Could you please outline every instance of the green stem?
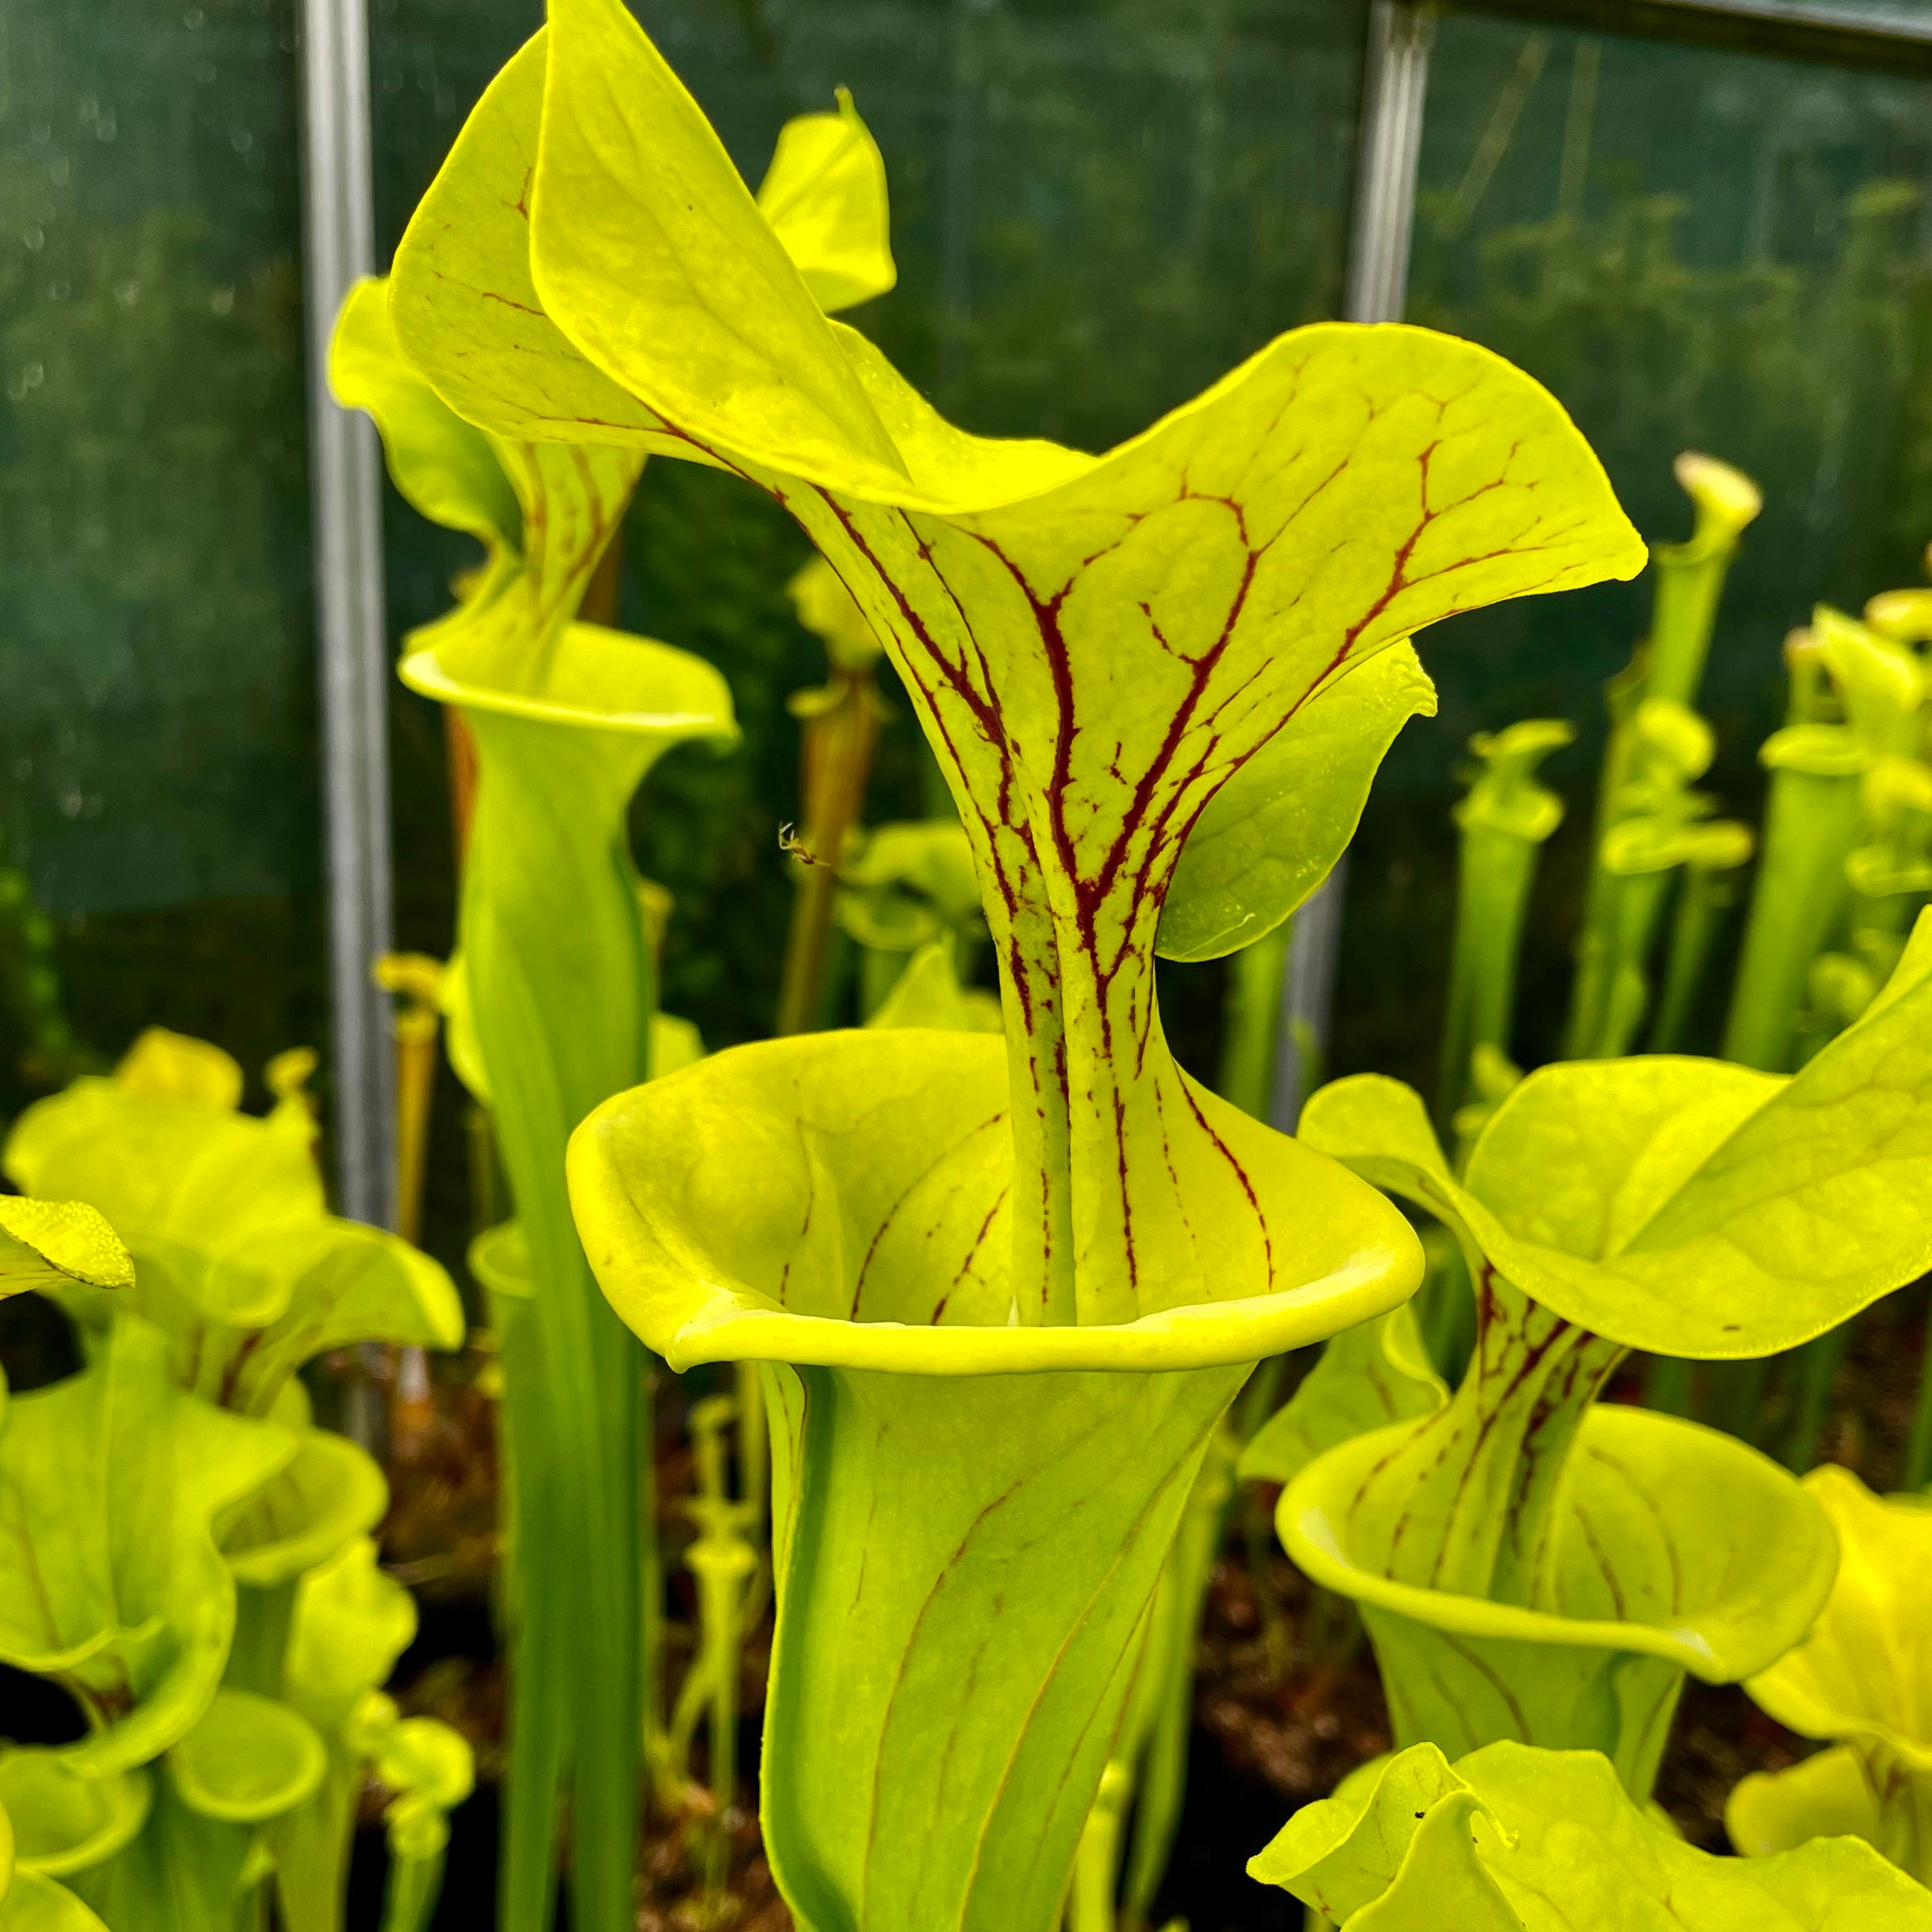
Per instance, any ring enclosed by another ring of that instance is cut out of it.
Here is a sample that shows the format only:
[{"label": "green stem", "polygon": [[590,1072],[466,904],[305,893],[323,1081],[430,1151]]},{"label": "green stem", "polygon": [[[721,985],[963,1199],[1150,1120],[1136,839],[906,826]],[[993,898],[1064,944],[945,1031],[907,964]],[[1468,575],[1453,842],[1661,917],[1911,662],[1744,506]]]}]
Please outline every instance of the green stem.
[{"label": "green stem", "polygon": [[[521,1488],[520,1584],[526,1670],[534,1635],[557,1646],[562,1708],[541,1720],[566,1727],[571,1784],[573,1918],[581,1932],[630,1932],[643,1712],[640,1350],[597,1289],[576,1237],[564,1183],[563,1149],[571,1129],[602,1098],[644,1078],[653,974],[623,814],[650,753],[638,739],[477,710],[470,717],[481,765],[462,909],[463,943],[501,1150],[529,1250],[536,1375],[517,1429],[541,1428],[544,1451],[540,1477]],[[552,1828],[552,1797],[539,1777],[514,1785],[505,1841],[519,1858],[516,1890],[526,1906],[546,1882],[527,1867]],[[516,1374],[505,1348],[506,1386]]]},{"label": "green stem", "polygon": [[1853,1322],[1848,1320],[1791,1352],[1791,1361],[1798,1384],[1798,1399],[1782,1460],[1795,1472],[1802,1474],[1815,1465],[1828,1416],[1832,1385],[1848,1351],[1853,1336]]},{"label": "green stem", "polygon": [[282,1694],[285,1665],[299,1578],[280,1585],[237,1588],[235,1629],[222,1680],[225,1685],[275,1699]]},{"label": "green stem", "polygon": [[1713,1363],[1706,1368],[1705,1416],[1698,1418],[1749,1444],[1757,1446],[1762,1433],[1766,1388],[1770,1372],[1770,1358],[1758,1357],[1748,1361]]},{"label": "green stem", "polygon": [[1510,1046],[1522,934],[1542,842],[1517,836],[1495,828],[1465,823],[1461,841],[1461,861],[1438,1089],[1438,1112],[1446,1125],[1471,1097],[1471,1069],[1475,1049],[1486,1044],[1507,1055]]},{"label": "green stem", "polygon": [[488,1108],[478,1102],[466,1108],[464,1121],[471,1210],[471,1232],[472,1239],[498,1226],[505,1218],[501,1198],[500,1159]]},{"label": "green stem", "polygon": [[1685,544],[1656,544],[1651,552],[1654,584],[1652,627],[1643,674],[1643,696],[1665,698],[1694,708],[1700,691],[1719,602],[1737,547],[1736,536],[1702,530]]},{"label": "green stem", "polygon": [[1243,1485],[1241,1499],[1244,1553],[1262,1628],[1263,1643],[1271,1683],[1285,1686],[1292,1670],[1294,1638],[1287,1609],[1273,1577],[1272,1563],[1275,1548],[1271,1514],[1262,1502],[1260,1491],[1251,1485]]},{"label": "green stem", "polygon": [[[1037,1932],[1059,1920],[1081,1834],[1107,1760],[1121,1757],[1128,1695],[1147,1638],[1147,1612],[1203,1460],[1246,1372],[1240,1366],[1200,1370],[1066,1372],[931,1378],[872,1370],[781,1368],[772,1377],[778,1604],[763,1756],[762,1805],[767,1856],[802,1923],[895,1932],[942,1925]],[[911,1686],[931,1700],[918,1724],[906,1721],[905,1699]],[[1070,1732],[1051,1729],[1074,1711]]]},{"label": "green stem", "polygon": [[760,1370],[755,1361],[736,1364],[735,1375],[738,1464],[741,1497],[752,1513],[749,1518],[754,1538],[762,1542],[766,1533],[770,1499],[769,1435]]},{"label": "green stem", "polygon": [[740,1647],[737,1599],[743,1578],[749,1573],[749,1566],[715,1569],[710,1563],[693,1557],[699,1575],[706,1674],[711,1686],[709,1734],[709,1778],[715,1813],[713,1839],[707,1862],[707,1889],[714,1898],[722,1894],[729,1870],[729,1819],[736,1796],[737,1684]]},{"label": "green stem", "polygon": [[1641,1025],[1648,1002],[1648,960],[1674,868],[1621,873],[1607,867],[1601,943],[1590,959],[1595,985],[1578,1004],[1582,1017],[1575,1058],[1619,1058],[1627,1053]]},{"label": "green stem", "polygon": [[1466,1260],[1460,1246],[1443,1229],[1426,1230],[1423,1239],[1427,1271],[1417,1302],[1423,1338],[1428,1357],[1443,1379],[1452,1385],[1461,1380],[1474,1352],[1475,1338],[1475,1308]]},{"label": "green stem", "polygon": [[1925,1326],[1919,1379],[1900,1485],[1906,1491],[1922,1490],[1932,1479],[1932,1313],[1929,1313]]},{"label": "green stem", "polygon": [[1654,1356],[1647,1365],[1644,1383],[1644,1402],[1646,1406],[1660,1413],[1685,1417],[1690,1413],[1693,1390],[1694,1364],[1682,1358]]},{"label": "green stem", "polygon": [[1083,1829],[1075,1860],[1066,1920],[1068,1932],[1116,1932],[1115,1886],[1126,1812],[1132,1795],[1133,1780],[1130,1768],[1117,1759],[1106,1766],[1097,1796]]},{"label": "green stem", "polygon": [[1234,1406],[1233,1425],[1236,1438],[1245,1446],[1281,1406],[1283,1386],[1289,1366],[1288,1356],[1276,1356],[1257,1365]]},{"label": "green stem", "polygon": [[1649,1045],[1652,1053],[1676,1053],[1683,1050],[1705,981],[1719,914],[1729,900],[1724,889],[1729,875],[1708,866],[1691,863],[1684,871]]},{"label": "green stem", "polygon": [[647,1762],[663,1736],[666,1719],[663,1676],[663,1606],[665,1584],[658,1527],[655,1399],[656,1361],[647,1355],[641,1364],[642,1383],[638,1401],[638,1482],[640,1627],[639,1650],[643,1689],[643,1744]]},{"label": "green stem", "polygon": [[1461,832],[1458,893],[1437,1095],[1438,1116],[1446,1128],[1472,1094],[1471,1064],[1478,1050],[1487,1046],[1507,1059],[1512,1035],[1522,934],[1541,849],[1561,820],[1562,805],[1556,794],[1534,781],[1534,768],[1550,753],[1570,743],[1575,732],[1565,721],[1531,720],[1471,740],[1485,768],[1454,814]]},{"label": "green stem", "polygon": [[1619,1008],[1614,1005],[1633,965],[1640,972],[1647,958],[1662,896],[1633,906],[1623,903],[1617,876],[1605,861],[1605,839],[1635,806],[1632,788],[1644,759],[1637,715],[1647,698],[1695,708],[1718,606],[1741,529],[1755,509],[1738,519],[1735,509],[1703,493],[1679,460],[1677,474],[1697,504],[1696,528],[1688,543],[1652,546],[1652,611],[1649,636],[1608,690],[1610,734],[1601,769],[1584,923],[1577,949],[1578,968],[1566,1040],[1565,1058],[1590,1058],[1594,1043],[1619,1022],[1635,1032],[1626,990]]},{"label": "green stem", "polygon": [[1621,820],[1620,800],[1628,792],[1638,764],[1641,745],[1633,720],[1643,694],[1642,662],[1634,660],[1607,688],[1610,727],[1600,771],[1584,914],[1576,950],[1576,966],[1566,1029],[1563,1058],[1586,1058],[1587,1044],[1600,1029],[1609,986],[1608,961],[1614,946],[1617,889],[1621,882],[1603,857],[1605,836]]},{"label": "green stem", "polygon": [[782,980],[777,1030],[782,1035],[806,1031],[823,1024],[827,959],[833,932],[833,911],[847,837],[862,819],[882,715],[873,672],[869,666],[860,671],[834,667],[831,683],[822,691],[806,693],[802,753],[804,821],[799,840],[805,849],[798,871]]},{"label": "green stem", "polygon": [[1812,725],[1791,728],[1773,736],[1762,755],[1773,771],[1767,806],[1762,849],[1723,1048],[1724,1058],[1768,1072],[1790,1071],[1810,967],[1845,916],[1850,896],[1844,868],[1860,829],[1857,756],[1838,727]]},{"label": "green stem", "polygon": [[446,1853],[442,1848],[424,1858],[409,1858],[391,1850],[380,1932],[427,1932],[442,1886]]},{"label": "green stem", "polygon": [[[691,1671],[709,1709],[709,1770],[714,1819],[706,1859],[707,1891],[714,1904],[721,1897],[729,1871],[729,1819],[737,1793],[736,1736],[744,1585],[756,1567],[756,1554],[744,1532],[754,1505],[729,1499],[726,1475],[724,1433],[740,1416],[737,1403],[729,1397],[711,1397],[699,1404],[691,1417],[701,1494],[686,1506],[701,1532],[685,1557],[698,1585],[701,1647]],[[689,1723],[695,1712],[681,1695],[681,1717]]]},{"label": "green stem", "polygon": [[1293,922],[1291,918],[1232,958],[1223,1003],[1223,1039],[1217,1087],[1221,1094],[1255,1118],[1266,1121],[1270,1117],[1283,992]]},{"label": "green stem", "polygon": [[911,955],[909,952],[881,947],[863,946],[859,948],[859,997],[861,1021],[869,1020],[885,1003],[906,969]]},{"label": "green stem", "polygon": [[[1285,1607],[1273,1581],[1272,1561],[1275,1547],[1270,1514],[1261,1502],[1260,1491],[1252,1485],[1236,1485],[1244,1551],[1262,1627],[1265,1652],[1274,1683],[1285,1683],[1292,1661],[1293,1636]],[[1236,1440],[1245,1447],[1280,1408],[1290,1358],[1279,1355],[1261,1363],[1253,1373],[1235,1405],[1232,1420]]]},{"label": "green stem", "polygon": [[1373,1471],[1356,1507],[1365,1534],[1363,1554],[1395,1581],[1506,1604],[1531,1604],[1542,1583],[1552,1518],[1571,1449],[1586,1411],[1626,1351],[1620,1346],[1575,1327],[1533,1303],[1485,1264],[1476,1282],[1476,1337],[1469,1370],[1448,1404],[1421,1423]]},{"label": "green stem", "polygon": [[490,1322],[498,1337],[504,1395],[499,1409],[503,1595],[509,1659],[509,1762],[505,1781],[500,1880],[500,1919],[504,1928],[548,1928],[555,1920],[556,1845],[565,1772],[567,1717],[565,1662],[571,1639],[565,1577],[531,1545],[532,1533],[540,1536],[555,1485],[548,1456],[547,1381],[542,1371],[528,1252],[521,1230],[511,1224],[480,1237],[471,1250],[471,1269],[485,1289]]}]

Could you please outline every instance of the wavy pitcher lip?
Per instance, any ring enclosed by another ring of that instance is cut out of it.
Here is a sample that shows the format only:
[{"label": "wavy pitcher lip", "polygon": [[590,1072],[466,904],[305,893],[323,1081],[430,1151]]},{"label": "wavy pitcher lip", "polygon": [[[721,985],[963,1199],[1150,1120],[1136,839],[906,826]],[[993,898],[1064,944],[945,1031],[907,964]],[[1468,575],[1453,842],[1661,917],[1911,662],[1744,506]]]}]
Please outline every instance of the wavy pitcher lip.
[{"label": "wavy pitcher lip", "polygon": [[[1408,1297],[1420,1280],[1420,1247],[1404,1218],[1371,1189],[1291,1141],[1245,1120],[1243,1184],[1271,1211],[1275,1268],[1262,1293],[1183,1298],[1124,1322],[1025,1326],[999,1318],[1011,1304],[997,1252],[1008,1225],[997,1219],[1008,1188],[1006,1058],[994,1036],[904,1031],[811,1035],[736,1049],[605,1102],[576,1129],[567,1162],[574,1214],[593,1270],[619,1314],[676,1369],[703,1361],[757,1360],[940,1376],[1068,1370],[1159,1371],[1250,1363],[1373,1317]],[[983,1249],[970,1286],[954,1289]],[[862,1299],[877,1313],[854,1319]]]},{"label": "wavy pitcher lip", "polygon": [[651,640],[586,624],[573,624],[565,635],[562,679],[553,675],[551,685],[570,681],[571,653],[615,658],[619,646],[636,656],[634,663],[617,662],[632,675],[615,680],[607,703],[596,702],[586,693],[520,692],[464,677],[446,661],[446,644],[461,644],[460,634],[439,638],[442,625],[433,626],[406,653],[397,669],[404,685],[433,701],[558,726],[672,739],[704,738],[728,748],[740,738],[726,692],[724,701],[669,710],[649,703],[645,695],[662,677],[663,667],[688,662],[687,654]]},{"label": "wavy pitcher lip", "polygon": [[[1674,1662],[1708,1682],[1733,1681],[1753,1673],[1801,1637],[1828,1593],[1835,1565],[1835,1544],[1824,1545],[1824,1562],[1789,1562],[1781,1590],[1769,1563],[1755,1572],[1753,1588],[1672,1620],[1579,1617],[1396,1581],[1356,1566],[1346,1551],[1346,1520],[1329,1505],[1332,1498],[1351,1494],[1389,1446],[1418,1426],[1406,1422],[1347,1441],[1309,1463],[1284,1489],[1277,1508],[1277,1533],[1292,1560],[1311,1580],[1365,1605],[1461,1635],[1547,1645],[1647,1653]],[[1731,1465],[1734,1480],[1762,1485],[1781,1475],[1800,1497],[1796,1481],[1757,1452],[1716,1431],[1680,1419],[1619,1404],[1595,1407],[1585,1418],[1581,1447],[1595,1438],[1670,1435],[1682,1451]],[[1727,1608],[1734,1619],[1753,1596],[1763,1600],[1764,1633],[1747,1655],[1736,1637],[1720,1646],[1704,1628]],[[1657,1512],[1665,1534],[1697,1528],[1690,1519],[1672,1524],[1667,1506]]]},{"label": "wavy pitcher lip", "polygon": [[[1027,500],[1136,455],[1144,444],[1217,401],[1274,352],[1271,343],[1145,431],[1097,457],[1042,441],[1004,442],[968,436],[944,423],[945,461],[935,463],[932,426],[942,423],[863,337],[823,316],[809,296],[696,102],[639,26],[610,0],[574,0],[552,7],[544,104],[528,199],[528,275],[538,303],[576,353],[679,435],[865,500],[964,515]],[[610,151],[590,104],[600,89],[617,89],[653,140]],[[713,251],[743,265],[728,292],[757,291],[719,328],[715,292],[699,293],[706,254]],[[615,302],[610,270],[618,237],[627,244],[624,299]],[[1633,575],[1646,554],[1628,525],[1624,561]],[[1324,326],[1422,335],[1402,323]],[[745,398],[771,398],[763,419],[747,410]]]},{"label": "wavy pitcher lip", "polygon": [[[853,1322],[785,1311],[746,1294],[715,1286],[705,1310],[681,1325],[663,1354],[674,1370],[706,1361],[769,1360],[792,1364],[941,1376],[1069,1370],[1161,1371],[1237,1365],[1289,1351],[1384,1313],[1413,1293],[1421,1274],[1406,1255],[1365,1256],[1359,1262],[1297,1289],[1164,1310],[1121,1324],[993,1327],[917,1326],[888,1321]],[[605,1279],[594,1254],[592,1268]]]}]

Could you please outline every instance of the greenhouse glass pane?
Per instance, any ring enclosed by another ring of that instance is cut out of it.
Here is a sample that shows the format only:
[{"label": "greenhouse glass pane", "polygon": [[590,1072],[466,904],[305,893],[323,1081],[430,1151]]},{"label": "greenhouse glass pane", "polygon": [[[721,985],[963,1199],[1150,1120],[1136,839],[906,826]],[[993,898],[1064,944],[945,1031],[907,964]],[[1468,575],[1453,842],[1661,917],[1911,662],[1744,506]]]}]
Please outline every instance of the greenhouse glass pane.
[{"label": "greenhouse glass pane", "polygon": [[[653,0],[638,12],[754,183],[787,116],[831,107],[835,85],[849,85],[886,156],[899,287],[852,316],[954,419],[983,433],[1044,434],[1093,449],[1133,433],[1286,328],[1334,313],[1341,299],[1366,14],[1355,0],[787,0],[753,9],[711,0]],[[801,538],[763,499],[715,472],[662,462],[649,468],[628,528],[619,611],[624,624],[710,656],[731,678],[746,744],[730,761],[680,751],[653,777],[638,825],[641,862],[675,892],[665,997],[720,1045],[769,1031],[791,888],[777,848],[777,827],[796,815],[796,732],[784,696],[822,678],[820,648],[794,624],[783,584],[806,554]],[[540,17],[535,1],[373,0],[379,192],[385,243],[394,241],[481,86]],[[452,915],[439,722],[420,701],[399,691],[395,745],[399,931],[409,943],[446,949]],[[440,611],[465,547],[441,539],[391,497],[387,526],[392,617],[398,632]],[[922,814],[928,797],[923,748],[900,700],[873,791],[873,820]]]},{"label": "greenhouse glass pane", "polygon": [[[116,1055],[141,1024],[158,1021],[219,1040],[251,1068],[289,1043],[325,1044],[299,251],[298,65],[290,8],[271,0],[16,0],[0,14],[0,354],[8,397],[0,429],[0,862],[20,868],[58,934],[58,966],[75,1034],[96,1054]],[[0,904],[0,1108],[9,1112],[40,1080],[19,1077],[36,988],[18,906]]]},{"label": "greenhouse glass pane", "polygon": [[[1703,697],[1719,744],[1709,784],[1729,811],[1756,821],[1763,788],[1755,753],[1780,717],[1781,639],[1821,600],[1855,610],[1877,590],[1919,581],[1932,521],[1932,84],[1458,17],[1439,24],[1431,74],[1408,310],[1412,319],[1475,337],[1546,381],[1594,442],[1638,528],[1654,540],[1682,538],[1690,519],[1669,466],[1679,450],[1699,447],[1743,467],[1764,486],[1766,513],[1747,533],[1720,616]],[[1533,1062],[1554,1052],[1587,856],[1588,800],[1602,740],[1602,684],[1624,663],[1648,614],[1648,581],[1514,605],[1439,629],[1422,646],[1442,695],[1440,719],[1408,728],[1386,768],[1359,839],[1346,926],[1336,1055],[1340,1069],[1377,1067],[1431,1085],[1455,882],[1449,809],[1470,734],[1534,715],[1570,717],[1584,735],[1545,769],[1571,807],[1546,858],[1526,962],[1520,1054]]]}]

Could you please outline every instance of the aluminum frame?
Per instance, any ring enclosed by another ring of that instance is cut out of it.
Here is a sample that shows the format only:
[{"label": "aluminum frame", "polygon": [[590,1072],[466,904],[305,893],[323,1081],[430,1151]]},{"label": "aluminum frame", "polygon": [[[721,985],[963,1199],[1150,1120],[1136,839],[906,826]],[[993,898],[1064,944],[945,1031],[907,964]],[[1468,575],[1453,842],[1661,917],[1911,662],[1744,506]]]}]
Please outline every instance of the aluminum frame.
[{"label": "aluminum frame", "polygon": [[[1410,0],[1375,0],[1370,10],[1344,315],[1351,322],[1399,322],[1404,311],[1433,22],[1430,12]],[[1294,916],[1282,992],[1270,1109],[1270,1124],[1289,1133],[1325,1060],[1332,1019],[1347,867],[1346,855]]]},{"label": "aluminum frame", "polygon": [[393,1050],[388,999],[371,979],[374,960],[392,944],[392,882],[387,739],[388,658],[380,519],[380,460],[373,426],[335,403],[328,380],[328,348],[340,304],[356,279],[371,271],[375,257],[368,36],[364,0],[304,0],[304,261],[308,357],[308,412],[331,992],[332,1115],[338,1208],[351,1218],[393,1227],[395,1209]]},{"label": "aluminum frame", "polygon": [[1815,0],[1442,0],[1446,12],[1487,14],[1550,26],[1827,65],[1875,69],[1908,75],[1932,74],[1932,12],[1909,14],[1870,5],[1855,7],[1818,4]]}]

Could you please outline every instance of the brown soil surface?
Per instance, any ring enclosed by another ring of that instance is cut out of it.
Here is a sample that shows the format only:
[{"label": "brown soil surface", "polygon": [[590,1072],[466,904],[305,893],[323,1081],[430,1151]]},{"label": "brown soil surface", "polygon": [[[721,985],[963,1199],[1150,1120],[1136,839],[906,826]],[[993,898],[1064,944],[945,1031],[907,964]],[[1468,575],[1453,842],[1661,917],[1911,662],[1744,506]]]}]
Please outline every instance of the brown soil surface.
[{"label": "brown soil surface", "polygon": [[[1279,1552],[1270,1559],[1268,1580],[1280,1620],[1270,1641],[1268,1607],[1238,1547],[1224,1557],[1212,1586],[1198,1655],[1196,1710],[1198,1724],[1218,1742],[1230,1767],[1262,1780],[1292,1806],[1326,1795],[1356,1765],[1390,1747],[1388,1715],[1374,1659],[1351,1609],[1311,1586]],[[1691,1680],[1680,1704],[1655,1796],[1689,1841],[1712,1852],[1729,1852],[1722,1813],[1729,1791],[1748,1772],[1785,1768],[1806,1754],[1810,1746],[1761,1712],[1739,1686],[1710,1686]],[[1274,1661],[1285,1653],[1290,1662],[1284,1676]]]},{"label": "brown soil surface", "polygon": [[1218,1744],[1231,1768],[1258,1778],[1286,1801],[1283,1816],[1295,1805],[1327,1795],[1354,1767],[1390,1748],[1387,1710],[1371,1653],[1351,1609],[1308,1584],[1283,1555],[1272,1557],[1260,1590],[1241,1552],[1231,1551],[1218,1566],[1209,1594],[1197,1657],[1197,1722]]},{"label": "brown soil surface", "polygon": [[1692,1680],[1686,1685],[1662,1769],[1655,1796],[1689,1841],[1714,1853],[1732,1850],[1723,1825],[1724,1805],[1731,1789],[1748,1772],[1783,1769],[1808,1753],[1811,1747],[1760,1711],[1739,1686],[1709,1686]]},{"label": "brown soil surface", "polygon": [[658,1824],[646,1845],[637,1932],[791,1932],[791,1915],[777,1892],[763,1849],[753,1796],[748,1787],[725,1820],[730,1858],[729,1878],[715,1896],[706,1886],[705,1864],[714,1839],[714,1820],[708,1806],[695,1806],[682,1820]]}]

